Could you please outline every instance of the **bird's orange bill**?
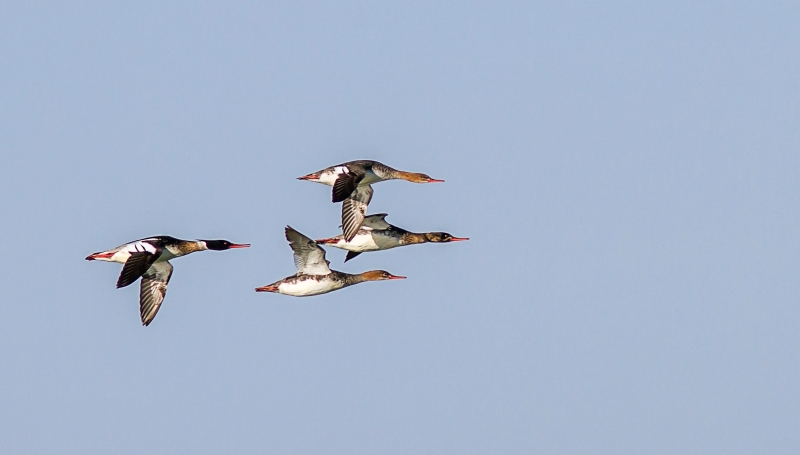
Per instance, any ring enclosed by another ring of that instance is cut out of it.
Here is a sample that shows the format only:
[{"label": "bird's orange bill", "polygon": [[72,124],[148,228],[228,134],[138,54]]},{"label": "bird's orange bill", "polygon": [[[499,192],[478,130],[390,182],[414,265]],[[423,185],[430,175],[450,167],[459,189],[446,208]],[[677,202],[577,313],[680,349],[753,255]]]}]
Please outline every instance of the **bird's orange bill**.
[{"label": "bird's orange bill", "polygon": [[250,244],[231,244],[229,248],[245,248],[250,247]]},{"label": "bird's orange bill", "polygon": [[396,276],[393,275],[389,278],[387,279],[392,280],[406,279],[408,277],[402,276]]},{"label": "bird's orange bill", "polygon": [[442,183],[446,182],[444,180],[436,179],[430,179],[426,182],[429,183]]},{"label": "bird's orange bill", "polygon": [[318,179],[320,175],[313,173],[311,174],[310,174],[296,178],[299,180],[311,180]]},{"label": "bird's orange bill", "polygon": [[450,242],[465,241],[469,240],[469,238],[462,238],[452,237],[450,240]]},{"label": "bird's orange bill", "polygon": [[278,286],[272,285],[266,285],[268,286],[264,286],[256,288],[255,289],[256,292],[277,292],[278,290]]}]

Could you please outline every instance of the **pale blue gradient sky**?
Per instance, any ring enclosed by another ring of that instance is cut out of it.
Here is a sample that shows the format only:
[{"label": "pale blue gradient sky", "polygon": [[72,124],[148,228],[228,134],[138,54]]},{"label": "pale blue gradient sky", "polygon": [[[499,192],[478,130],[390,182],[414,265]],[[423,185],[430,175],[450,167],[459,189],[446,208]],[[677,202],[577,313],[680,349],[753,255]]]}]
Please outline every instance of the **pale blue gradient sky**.
[{"label": "pale blue gradient sky", "polygon": [[[590,454],[796,454],[800,449],[800,355],[798,281],[800,166],[800,6],[793,2],[678,2],[653,6],[639,2],[465,3],[248,3],[6,3],[0,6],[0,316],[0,452],[20,454],[323,453],[344,454],[475,453]],[[343,265],[344,251],[328,251],[335,268],[350,272],[379,268],[410,277],[402,282],[369,283],[321,297],[301,299],[252,292],[294,271],[282,228],[288,223],[312,238],[336,234],[340,216],[327,187],[294,180],[298,176],[351,159],[373,159],[447,180],[438,185],[379,184],[369,212],[389,212],[388,221],[411,230],[443,230],[473,240],[454,245],[426,245],[364,255]],[[156,234],[250,242],[251,249],[202,253],[178,260],[166,302],[150,328],[138,324],[137,286],[115,290],[119,265],[83,261],[86,254]]]}]

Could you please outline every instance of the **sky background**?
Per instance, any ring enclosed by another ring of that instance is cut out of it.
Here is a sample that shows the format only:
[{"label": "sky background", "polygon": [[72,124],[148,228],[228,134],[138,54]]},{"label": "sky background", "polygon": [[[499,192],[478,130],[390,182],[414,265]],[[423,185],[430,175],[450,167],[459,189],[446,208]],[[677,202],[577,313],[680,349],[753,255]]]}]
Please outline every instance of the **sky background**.
[{"label": "sky background", "polygon": [[[3,2],[0,11],[0,320],[0,452],[12,454],[328,453],[333,454],[712,454],[796,454],[800,449],[800,315],[798,273],[800,178],[800,6],[795,2],[538,2],[401,2],[171,3]],[[378,268],[409,277],[406,281],[367,283],[323,296],[303,299],[252,291],[295,272],[283,229],[287,223],[315,239],[337,234],[341,206],[330,203],[330,187],[295,180],[299,176],[352,159],[372,159],[447,181],[443,184],[380,183],[368,212],[389,212],[388,222],[413,231],[443,231],[472,240],[452,245],[423,245],[363,255],[343,265],[344,250],[328,249],[334,268],[352,273]],[[86,255],[135,239],[160,234],[253,243],[251,249],[201,253],[177,260],[166,301],[149,328],[138,322],[138,284],[117,291],[118,264],[83,261]]]}]

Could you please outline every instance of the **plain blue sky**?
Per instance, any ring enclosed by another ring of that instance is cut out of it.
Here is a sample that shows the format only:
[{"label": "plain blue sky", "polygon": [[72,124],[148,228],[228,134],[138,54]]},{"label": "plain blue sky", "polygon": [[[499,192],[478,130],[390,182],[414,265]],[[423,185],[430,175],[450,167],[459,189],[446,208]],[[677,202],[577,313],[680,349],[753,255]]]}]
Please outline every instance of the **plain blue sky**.
[{"label": "plain blue sky", "polygon": [[[800,316],[798,274],[800,179],[800,9],[796,2],[675,2],[395,3],[89,3],[5,2],[0,9],[0,311],[0,452],[18,454],[327,453],[338,454],[712,454],[800,452]],[[369,212],[389,212],[389,222],[414,231],[443,230],[472,240],[454,245],[424,245],[365,255],[343,265],[344,251],[328,250],[334,268],[352,273],[378,268],[410,277],[402,282],[368,283],[321,297],[301,299],[252,291],[295,271],[282,228],[288,224],[315,238],[337,234],[340,207],[330,203],[330,189],[294,178],[351,159],[373,159],[447,180],[438,185],[379,184]],[[165,303],[151,327],[140,327],[136,286],[115,290],[119,265],[84,261],[86,254],[157,234],[253,243],[252,249],[197,254],[178,260]]]}]

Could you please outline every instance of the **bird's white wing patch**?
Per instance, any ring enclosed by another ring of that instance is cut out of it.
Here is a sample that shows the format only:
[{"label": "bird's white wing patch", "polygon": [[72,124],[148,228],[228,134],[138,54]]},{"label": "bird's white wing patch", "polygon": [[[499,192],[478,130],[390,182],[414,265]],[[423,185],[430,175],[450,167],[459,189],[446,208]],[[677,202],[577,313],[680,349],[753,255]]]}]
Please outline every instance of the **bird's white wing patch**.
[{"label": "bird's white wing patch", "polygon": [[151,244],[145,241],[136,241],[126,245],[125,248],[129,253],[142,252],[146,252],[152,254],[156,254],[157,248]]}]

